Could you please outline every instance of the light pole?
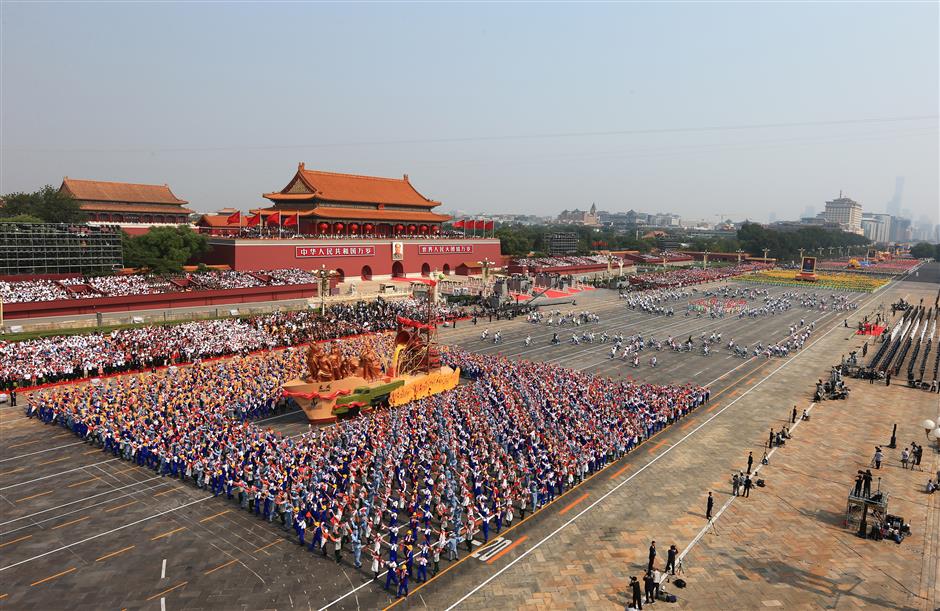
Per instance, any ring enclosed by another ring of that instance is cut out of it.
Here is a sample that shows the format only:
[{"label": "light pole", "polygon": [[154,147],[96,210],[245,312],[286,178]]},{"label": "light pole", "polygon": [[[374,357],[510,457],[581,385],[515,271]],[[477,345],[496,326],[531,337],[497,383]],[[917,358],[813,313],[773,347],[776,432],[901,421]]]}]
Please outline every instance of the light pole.
[{"label": "light pole", "polygon": [[488,279],[490,266],[492,266],[494,262],[490,261],[488,258],[484,258],[482,261],[478,261],[478,264],[482,266],[483,272],[484,285]]},{"label": "light pole", "polygon": [[325,264],[321,264],[321,268],[315,272],[320,281],[319,289],[321,304],[321,316],[325,316],[326,298],[326,294],[329,289],[329,279],[335,272],[328,270]]},{"label": "light pole", "polygon": [[740,265],[741,263],[743,250],[738,248],[735,252],[737,253],[737,264]]},{"label": "light pole", "polygon": [[703,254],[703,270],[707,270],[708,256],[709,255],[711,251],[705,250]]},{"label": "light pole", "polygon": [[768,253],[769,253],[769,249],[765,247],[765,248],[761,249],[763,250],[763,253],[764,263],[767,263]]}]

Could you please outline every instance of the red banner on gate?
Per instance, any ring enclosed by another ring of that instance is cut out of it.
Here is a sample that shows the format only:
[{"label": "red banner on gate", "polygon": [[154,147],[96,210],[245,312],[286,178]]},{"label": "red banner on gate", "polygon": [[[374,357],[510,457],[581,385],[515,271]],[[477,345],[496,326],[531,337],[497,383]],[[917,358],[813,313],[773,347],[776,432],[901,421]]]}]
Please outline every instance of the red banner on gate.
[{"label": "red banner on gate", "polygon": [[473,254],[473,245],[459,244],[451,244],[435,245],[419,245],[418,249],[420,255],[432,255],[455,254]]},{"label": "red banner on gate", "polygon": [[297,246],[295,249],[295,258],[343,257],[354,257],[375,256],[375,246]]}]

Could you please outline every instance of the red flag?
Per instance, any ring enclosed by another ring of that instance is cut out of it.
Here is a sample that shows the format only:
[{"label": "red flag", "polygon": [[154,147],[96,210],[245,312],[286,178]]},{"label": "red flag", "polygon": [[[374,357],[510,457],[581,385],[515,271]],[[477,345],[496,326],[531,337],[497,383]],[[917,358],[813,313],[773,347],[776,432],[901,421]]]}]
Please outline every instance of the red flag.
[{"label": "red flag", "polygon": [[241,218],[240,211],[236,211],[235,213],[227,217],[227,224],[240,224]]},{"label": "red flag", "polygon": [[247,218],[246,222],[246,226],[250,227],[255,226],[259,224],[261,220],[261,214],[253,214]]},{"label": "red flag", "polygon": [[299,217],[299,213],[292,216],[286,218],[282,225],[283,227],[294,226],[298,224]]},{"label": "red flag", "polygon": [[486,228],[486,221],[482,220],[478,220],[474,222],[474,229],[478,230],[482,230]]},{"label": "red flag", "polygon": [[272,225],[280,224],[280,212],[274,212],[267,217],[266,222],[267,224]]},{"label": "red flag", "polygon": [[461,229],[465,227],[465,221],[463,220],[457,220],[459,221],[455,221],[452,223],[452,227],[456,229]]},{"label": "red flag", "polygon": [[484,229],[486,230],[490,230],[494,229],[495,225],[495,221],[485,221]]}]

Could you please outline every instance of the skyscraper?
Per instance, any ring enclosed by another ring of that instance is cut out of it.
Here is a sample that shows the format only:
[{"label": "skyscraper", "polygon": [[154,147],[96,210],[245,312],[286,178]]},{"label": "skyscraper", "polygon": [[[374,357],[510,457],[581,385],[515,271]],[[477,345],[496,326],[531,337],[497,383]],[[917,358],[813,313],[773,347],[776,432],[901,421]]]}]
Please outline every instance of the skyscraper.
[{"label": "skyscraper", "polygon": [[895,217],[900,216],[903,196],[905,178],[902,176],[897,176],[896,179],[895,190],[893,196],[886,205],[886,213]]}]

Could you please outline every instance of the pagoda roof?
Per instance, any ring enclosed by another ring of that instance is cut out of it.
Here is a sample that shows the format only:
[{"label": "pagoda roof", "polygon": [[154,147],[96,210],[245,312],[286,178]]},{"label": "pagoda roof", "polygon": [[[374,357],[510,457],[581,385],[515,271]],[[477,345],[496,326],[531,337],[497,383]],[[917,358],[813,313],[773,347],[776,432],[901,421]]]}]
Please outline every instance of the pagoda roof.
[{"label": "pagoda roof", "polygon": [[106,201],[124,203],[172,205],[179,206],[190,203],[175,196],[166,184],[158,185],[126,183],[75,179],[64,177],[60,190],[71,194],[73,198],[79,201]]},{"label": "pagoda roof", "polygon": [[279,192],[265,193],[264,197],[273,201],[320,201],[397,205],[420,206],[431,208],[440,205],[440,202],[429,199],[418,192],[411,184],[407,175],[400,179],[328,172],[305,169],[304,163],[300,163],[294,177],[286,187]]},{"label": "pagoda roof", "polygon": [[448,215],[439,214],[428,211],[404,211],[392,209],[375,210],[355,208],[347,208],[322,206],[313,209],[303,210],[290,210],[281,208],[277,209],[270,208],[250,211],[254,213],[270,214],[279,211],[283,217],[292,216],[298,213],[301,217],[310,218],[344,220],[358,220],[388,222],[412,222],[441,223],[449,221],[452,217]]}]

